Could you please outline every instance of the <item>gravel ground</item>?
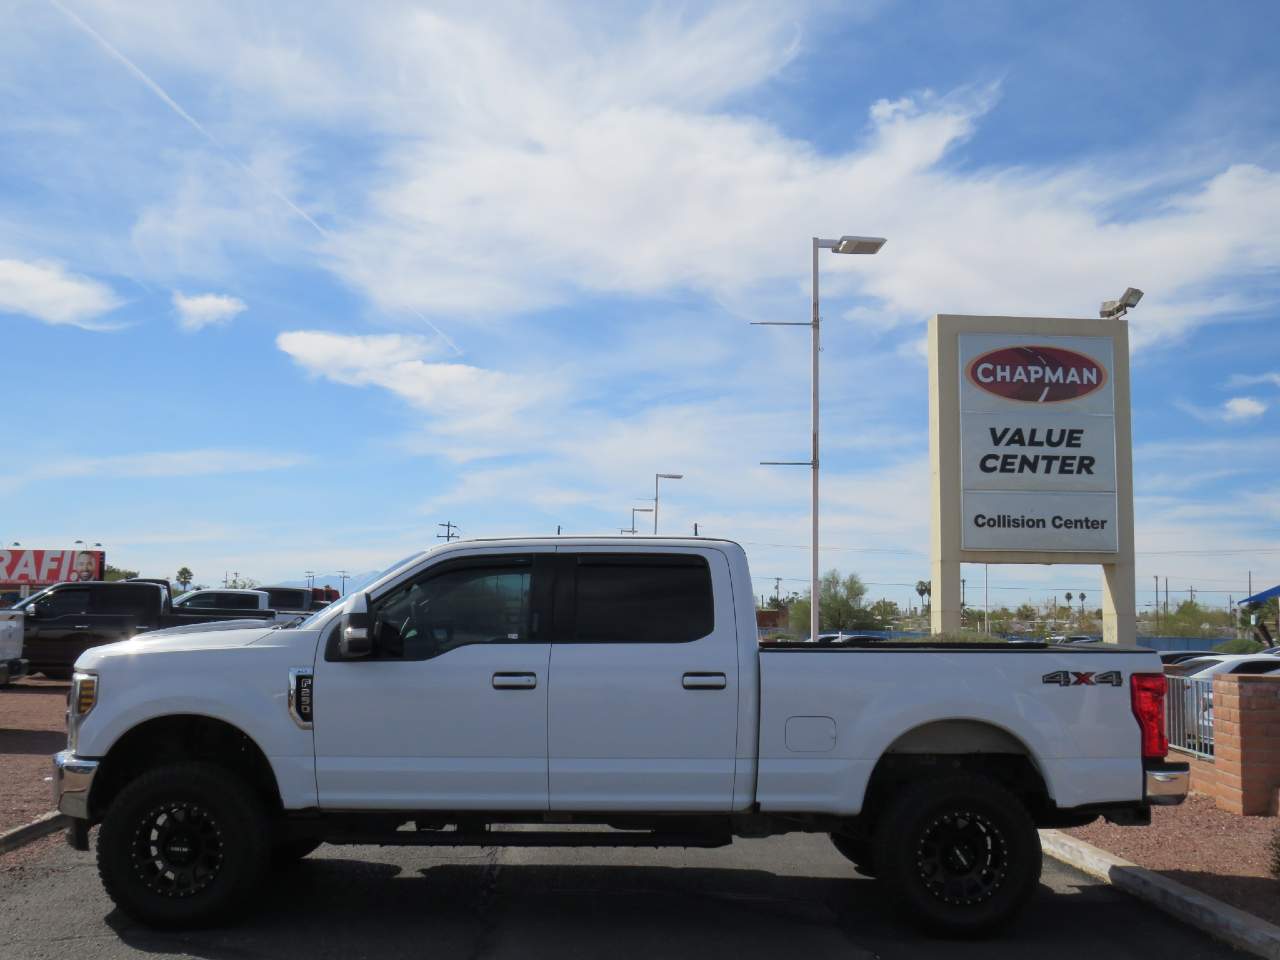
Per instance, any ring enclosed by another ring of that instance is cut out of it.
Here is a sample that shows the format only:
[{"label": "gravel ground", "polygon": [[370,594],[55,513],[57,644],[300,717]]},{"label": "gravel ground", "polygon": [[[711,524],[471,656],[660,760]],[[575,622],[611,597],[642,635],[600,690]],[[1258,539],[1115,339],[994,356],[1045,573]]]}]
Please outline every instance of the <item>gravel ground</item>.
[{"label": "gravel ground", "polygon": [[1154,808],[1150,827],[1117,827],[1102,821],[1064,832],[1274,923],[1280,924],[1280,881],[1271,877],[1268,869],[1270,860],[1269,843],[1280,826],[1279,818],[1236,816],[1219,810],[1211,798],[1191,794],[1181,806]]},{"label": "gravel ground", "polygon": [[68,683],[25,678],[0,689],[0,832],[28,822],[52,808],[50,785],[45,779],[50,776],[50,757],[66,745],[65,714]]}]

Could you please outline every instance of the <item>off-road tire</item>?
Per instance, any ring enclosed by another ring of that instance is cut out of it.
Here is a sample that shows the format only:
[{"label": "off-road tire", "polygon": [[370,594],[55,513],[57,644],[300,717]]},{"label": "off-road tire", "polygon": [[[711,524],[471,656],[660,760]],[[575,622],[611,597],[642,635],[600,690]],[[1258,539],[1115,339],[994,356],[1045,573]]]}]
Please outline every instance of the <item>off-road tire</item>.
[{"label": "off-road tire", "polygon": [[267,816],[262,801],[237,774],[211,763],[193,762],[167,765],[143,774],[123,788],[113,801],[100,828],[97,847],[99,875],[108,894],[122,912],[145,925],[163,928],[202,927],[230,920],[245,907],[266,872],[271,849]]},{"label": "off-road tire", "polygon": [[997,782],[981,775],[958,775],[910,783],[895,795],[877,824],[872,853],[881,880],[887,884],[903,917],[938,935],[973,938],[989,933],[1011,921],[1037,888],[1043,863],[1037,830],[1023,803]]},{"label": "off-road tire", "polygon": [[864,876],[873,877],[878,876],[873,857],[873,845],[871,840],[866,838],[856,838],[845,834],[833,832],[829,835],[833,845],[837,851],[854,865],[858,872]]}]

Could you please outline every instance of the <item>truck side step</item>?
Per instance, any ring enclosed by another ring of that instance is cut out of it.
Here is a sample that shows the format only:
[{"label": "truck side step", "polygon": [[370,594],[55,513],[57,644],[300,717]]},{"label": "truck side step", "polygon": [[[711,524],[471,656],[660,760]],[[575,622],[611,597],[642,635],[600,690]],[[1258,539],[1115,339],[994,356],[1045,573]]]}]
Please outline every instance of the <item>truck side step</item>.
[{"label": "truck side step", "polygon": [[428,830],[424,831],[397,831],[390,833],[346,833],[325,835],[325,842],[344,845],[421,846],[557,847],[665,847],[714,848],[730,845],[733,837],[727,833],[665,833],[645,831],[477,831]]}]

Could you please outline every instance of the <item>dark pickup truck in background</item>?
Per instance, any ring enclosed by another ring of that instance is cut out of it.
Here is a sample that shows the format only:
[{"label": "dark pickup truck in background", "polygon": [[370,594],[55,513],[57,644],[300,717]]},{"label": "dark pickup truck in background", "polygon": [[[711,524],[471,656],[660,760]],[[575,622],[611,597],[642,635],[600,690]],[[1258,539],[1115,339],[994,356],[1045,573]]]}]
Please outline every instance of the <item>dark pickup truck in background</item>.
[{"label": "dark pickup truck in background", "polygon": [[13,608],[23,613],[23,657],[28,661],[30,673],[40,672],[52,679],[69,679],[76,659],[89,648],[130,638],[139,633],[170,627],[244,619],[273,624],[276,615],[274,610],[216,610],[175,612],[167,586],[155,581],[119,581],[115,582],[71,582],[54,585],[22,601]]}]

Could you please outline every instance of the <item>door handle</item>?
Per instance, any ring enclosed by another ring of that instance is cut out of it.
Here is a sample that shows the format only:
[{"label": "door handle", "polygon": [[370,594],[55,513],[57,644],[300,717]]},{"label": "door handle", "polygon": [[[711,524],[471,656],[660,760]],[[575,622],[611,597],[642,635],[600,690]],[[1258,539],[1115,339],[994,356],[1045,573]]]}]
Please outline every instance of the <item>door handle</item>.
[{"label": "door handle", "polygon": [[499,672],[492,675],[492,685],[494,689],[515,689],[522,690],[535,689],[537,685],[536,674],[525,672]]},{"label": "door handle", "polygon": [[83,625],[74,625],[71,629],[80,630],[88,629],[90,624],[85,624]]},{"label": "door handle", "polygon": [[699,672],[688,672],[683,675],[682,684],[685,689],[692,690],[721,690],[727,687],[727,679],[725,673]]}]

